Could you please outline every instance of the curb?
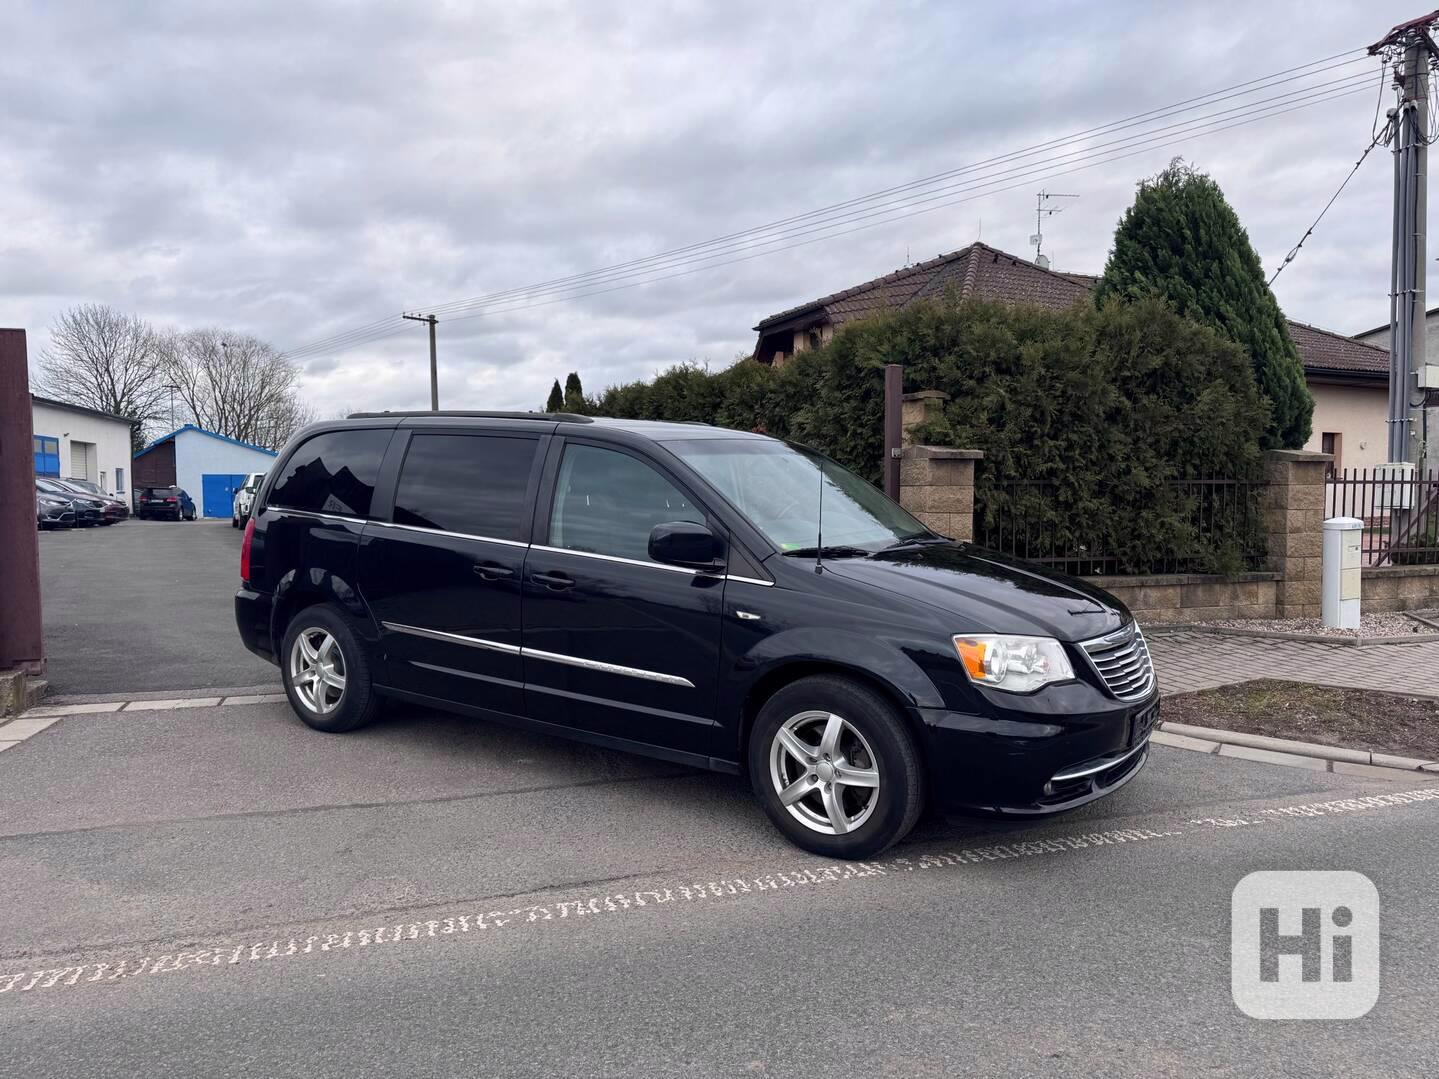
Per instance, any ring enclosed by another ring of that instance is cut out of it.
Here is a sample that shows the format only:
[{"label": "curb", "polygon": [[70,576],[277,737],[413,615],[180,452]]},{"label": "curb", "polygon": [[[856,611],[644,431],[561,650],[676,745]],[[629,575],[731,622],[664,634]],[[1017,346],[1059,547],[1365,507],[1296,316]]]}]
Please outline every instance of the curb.
[{"label": "curb", "polygon": [[1364,775],[1396,780],[1416,771],[1439,778],[1439,762],[1368,751],[1162,721],[1151,739],[1158,744],[1223,756],[1345,774]]},{"label": "curb", "polygon": [[1422,632],[1399,636],[1366,638],[1297,633],[1273,630],[1248,629],[1179,623],[1155,623],[1143,626],[1146,635],[1159,636],[1187,633],[1193,633],[1244,638],[1257,638],[1301,642],[1343,647],[1363,647],[1430,643],[1439,641],[1439,632]]}]

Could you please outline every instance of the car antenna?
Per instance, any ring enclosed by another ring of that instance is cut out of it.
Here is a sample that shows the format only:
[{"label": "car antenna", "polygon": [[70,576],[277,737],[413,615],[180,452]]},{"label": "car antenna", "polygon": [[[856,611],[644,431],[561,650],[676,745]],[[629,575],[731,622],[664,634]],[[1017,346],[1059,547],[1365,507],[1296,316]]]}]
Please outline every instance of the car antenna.
[{"label": "car antenna", "polygon": [[822,557],[823,541],[822,524],[824,483],[823,462],[823,456],[817,461],[819,476],[819,490],[817,520],[817,532],[816,551],[815,574],[823,574]]}]

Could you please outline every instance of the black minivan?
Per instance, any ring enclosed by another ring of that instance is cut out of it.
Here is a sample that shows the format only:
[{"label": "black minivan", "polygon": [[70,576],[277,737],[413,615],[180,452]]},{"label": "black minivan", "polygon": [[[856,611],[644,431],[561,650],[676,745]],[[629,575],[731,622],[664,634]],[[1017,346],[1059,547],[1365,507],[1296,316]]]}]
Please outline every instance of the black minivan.
[{"label": "black minivan", "polygon": [[1083,582],[936,534],[861,478],[814,451],[771,438],[701,425],[601,419],[561,414],[431,412],[364,414],[307,428],[292,440],[260,490],[244,537],[235,617],[246,647],[279,666],[289,699],[302,721],[323,732],[349,731],[374,718],[383,698],[396,698],[749,778],[773,823],[801,848],[840,858],[869,857],[905,836],[927,802],[1034,816],[1074,808],[1116,790],[1142,768],[1158,712],[1158,689],[1144,637],[1120,601]]}]

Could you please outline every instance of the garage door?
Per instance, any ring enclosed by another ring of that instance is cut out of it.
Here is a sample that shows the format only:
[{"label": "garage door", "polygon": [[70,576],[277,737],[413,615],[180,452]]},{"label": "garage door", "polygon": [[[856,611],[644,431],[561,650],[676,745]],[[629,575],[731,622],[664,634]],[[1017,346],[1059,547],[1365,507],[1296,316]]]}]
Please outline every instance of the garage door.
[{"label": "garage door", "polygon": [[246,474],[202,474],[202,504],[201,511],[204,517],[228,518],[232,516],[234,494],[243,484],[246,478]]}]

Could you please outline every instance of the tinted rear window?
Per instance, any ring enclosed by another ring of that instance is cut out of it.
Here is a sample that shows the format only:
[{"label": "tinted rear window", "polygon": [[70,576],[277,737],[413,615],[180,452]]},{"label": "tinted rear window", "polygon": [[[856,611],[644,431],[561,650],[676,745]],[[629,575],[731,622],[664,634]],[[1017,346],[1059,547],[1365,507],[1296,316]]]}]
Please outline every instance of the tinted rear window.
[{"label": "tinted rear window", "polygon": [[333,430],[305,441],[290,457],[280,472],[268,499],[269,505],[344,516],[365,517],[369,515],[380,466],[391,435],[390,430]]},{"label": "tinted rear window", "polygon": [[416,434],[412,437],[398,481],[394,511],[394,523],[513,541],[523,539],[529,509],[526,495],[538,443],[534,438],[469,435]]}]

